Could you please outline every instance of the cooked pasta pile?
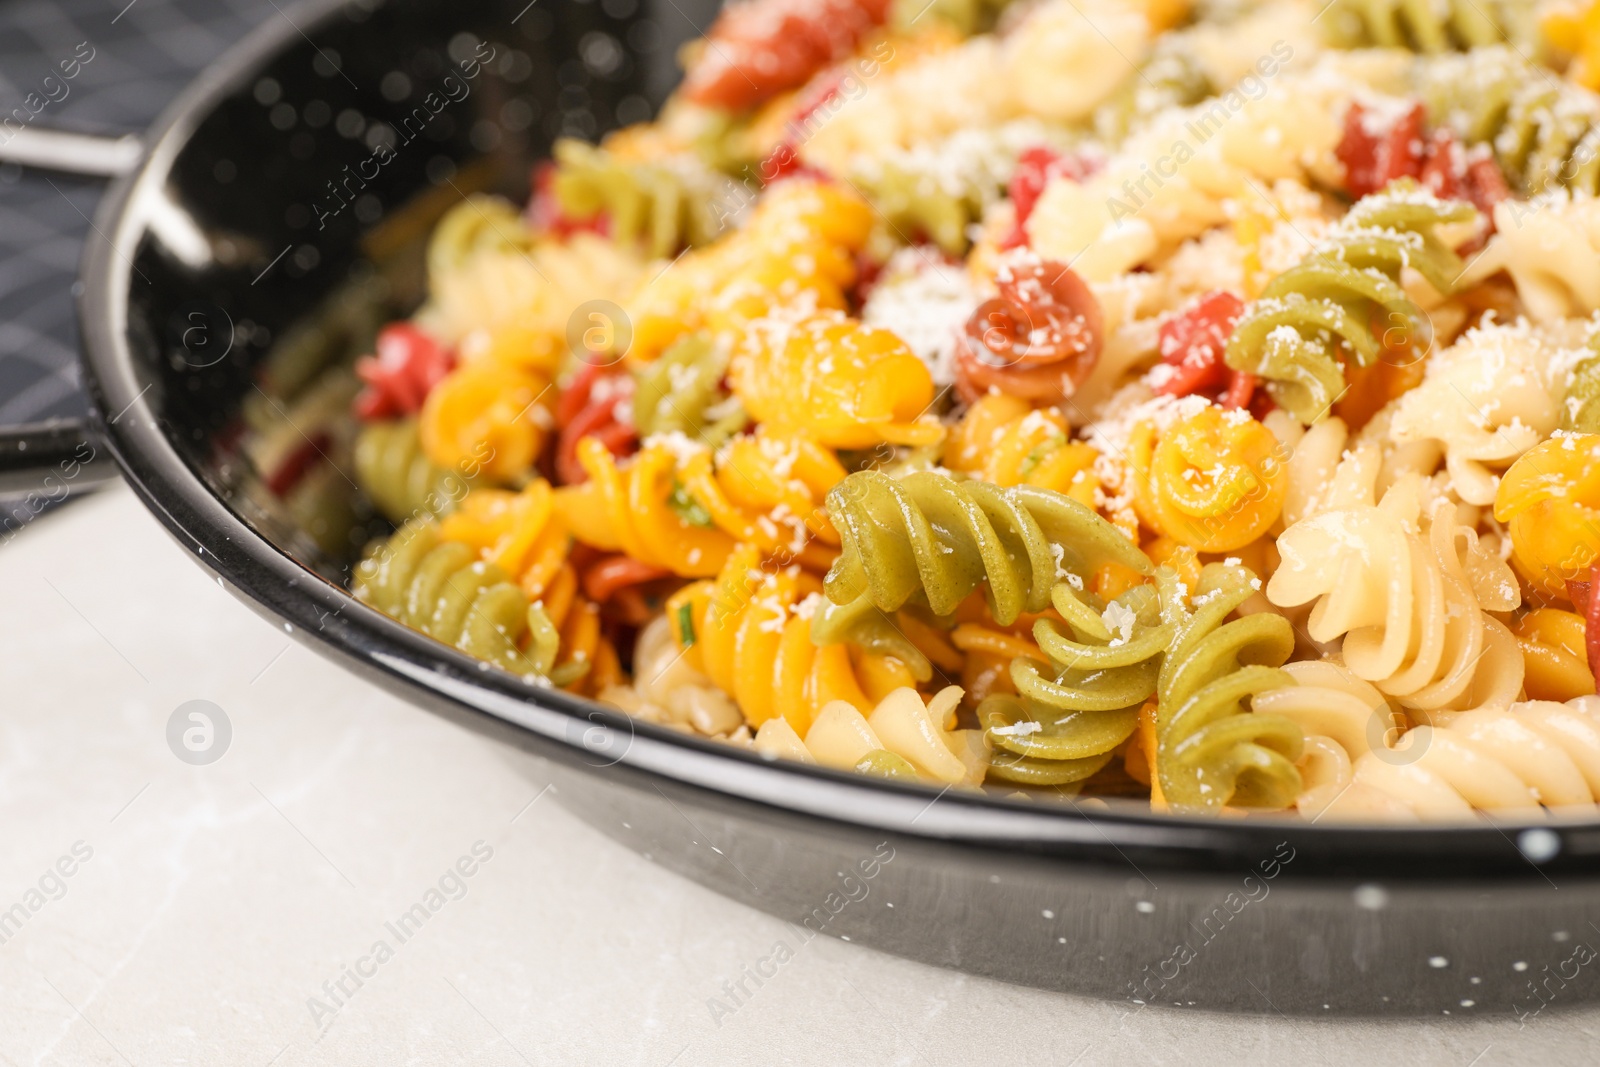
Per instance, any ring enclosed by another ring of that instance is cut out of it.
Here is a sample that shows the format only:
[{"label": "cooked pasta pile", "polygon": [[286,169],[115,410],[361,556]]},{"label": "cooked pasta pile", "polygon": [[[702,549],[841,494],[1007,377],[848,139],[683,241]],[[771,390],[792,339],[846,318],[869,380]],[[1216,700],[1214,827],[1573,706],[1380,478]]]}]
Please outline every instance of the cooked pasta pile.
[{"label": "cooked pasta pile", "polygon": [[559,141],[526,211],[477,195],[451,210],[432,239],[429,300],[362,361],[354,477],[396,533],[371,547],[354,580],[355,595],[405,623],[501,668],[607,702],[643,719],[763,754],[907,782],[1025,797],[1144,796],[1158,812],[1411,820],[1594,807],[1600,786],[1600,174],[1600,2],[1529,0],[1174,0],[743,0],[685,53],[686,79],[657,119],[589,143]]}]

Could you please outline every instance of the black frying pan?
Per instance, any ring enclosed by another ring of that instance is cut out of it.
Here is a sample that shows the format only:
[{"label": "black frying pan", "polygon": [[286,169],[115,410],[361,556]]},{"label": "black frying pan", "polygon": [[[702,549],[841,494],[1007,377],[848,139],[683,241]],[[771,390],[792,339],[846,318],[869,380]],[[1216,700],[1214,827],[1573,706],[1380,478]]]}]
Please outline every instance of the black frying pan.
[{"label": "black frying pan", "polygon": [[[176,539],[236,595],[301,639],[400,696],[554,766],[563,802],[597,828],[677,872],[800,925],[932,963],[1040,987],[1219,1009],[1297,1012],[1507,1014],[1539,1008],[1530,977],[1560,1006],[1592,998],[1600,969],[1572,962],[1600,933],[1592,924],[1600,862],[1600,825],[1346,828],[1275,819],[1207,821],[1156,816],[1136,807],[1048,805],[899,785],[757,757],[668,731],[490,669],[353,601],[344,590],[352,553],[320,542],[299,513],[267,489],[240,430],[284,382],[280,350],[357,278],[376,278],[392,313],[417,298],[398,262],[435,216],[473,188],[525,195],[528,170],[560,130],[598,134],[644,102],[658,103],[673,78],[671,23],[681,27],[679,0],[640,7],[632,0],[347,3],[318,0],[291,8],[207,71],[145,138],[143,162],[106,196],[84,257],[81,314],[93,428],[63,427],[0,447],[11,484],[94,451],[106,455]],[[328,190],[371,150],[334,127],[343,112],[399,126],[421,90],[480,45],[521,57],[487,63],[472,87],[335,209]],[[622,45],[623,61],[607,70],[580,59],[599,33]]]}]

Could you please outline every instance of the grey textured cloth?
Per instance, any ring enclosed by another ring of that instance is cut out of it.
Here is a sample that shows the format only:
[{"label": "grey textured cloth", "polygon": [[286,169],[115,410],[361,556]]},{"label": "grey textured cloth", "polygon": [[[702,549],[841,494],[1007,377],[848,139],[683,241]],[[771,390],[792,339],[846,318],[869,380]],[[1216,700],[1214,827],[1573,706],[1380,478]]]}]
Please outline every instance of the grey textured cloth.
[{"label": "grey textured cloth", "polygon": [[[199,70],[258,23],[279,15],[271,0],[73,0],[0,0],[0,139],[8,135],[4,122],[101,134],[141,132]],[[83,236],[87,233],[104,183],[0,166],[0,427],[83,412],[84,402],[79,389],[71,291]]]}]

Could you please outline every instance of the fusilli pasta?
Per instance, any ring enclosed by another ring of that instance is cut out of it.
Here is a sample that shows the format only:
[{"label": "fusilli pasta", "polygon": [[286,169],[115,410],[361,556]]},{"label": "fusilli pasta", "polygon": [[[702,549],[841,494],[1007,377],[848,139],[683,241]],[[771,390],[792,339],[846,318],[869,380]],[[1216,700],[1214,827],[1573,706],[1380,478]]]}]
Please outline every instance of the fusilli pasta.
[{"label": "fusilli pasta", "polygon": [[1357,366],[1370,366],[1388,351],[1410,361],[1412,349],[1429,345],[1431,326],[1421,309],[1401,285],[1401,268],[1415,269],[1437,292],[1448,293],[1462,273],[1462,261],[1437,233],[1442,225],[1471,221],[1475,213],[1469,204],[1441,201],[1415,187],[1404,185],[1359,201],[1318,251],[1270,283],[1236,326],[1225,355],[1228,366],[1266,378],[1272,397],[1307,424],[1325,416],[1345,388],[1340,356],[1347,355]]},{"label": "fusilli pasta", "polygon": [[1224,621],[1253,594],[1260,581],[1241,566],[1211,564],[1205,568],[1193,596],[1193,608],[1178,621],[1158,678],[1154,768],[1162,800],[1176,812],[1216,812],[1226,805],[1275,809],[1290,806],[1302,786],[1296,766],[1304,740],[1300,728],[1288,719],[1245,709],[1245,700],[1289,683],[1290,678],[1278,669],[1295,649],[1289,621],[1273,613],[1258,613]]},{"label": "fusilli pasta", "polygon": [[785,758],[890,778],[946,785],[975,786],[984,779],[984,754],[976,731],[951,729],[946,725],[963,693],[958,687],[948,687],[926,702],[913,688],[897,688],[865,711],[841,699],[824,705],[802,737],[786,718],[772,718],[757,731],[754,749],[771,758]]}]

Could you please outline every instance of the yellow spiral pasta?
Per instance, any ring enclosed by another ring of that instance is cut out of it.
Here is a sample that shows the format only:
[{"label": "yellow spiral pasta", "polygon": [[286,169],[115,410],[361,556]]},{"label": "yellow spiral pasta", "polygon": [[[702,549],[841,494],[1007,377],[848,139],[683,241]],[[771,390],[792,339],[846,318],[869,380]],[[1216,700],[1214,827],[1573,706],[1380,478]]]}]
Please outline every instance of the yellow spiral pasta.
[{"label": "yellow spiral pasta", "polygon": [[755,751],[772,758],[787,758],[828,767],[897,779],[949,786],[975,786],[983,780],[987,756],[978,730],[952,730],[949,726],[964,692],[952,685],[925,702],[913,688],[894,689],[871,707],[863,710],[842,699],[824,705],[803,735],[784,717],[771,718],[755,733]]},{"label": "yellow spiral pasta", "polygon": [[1566,597],[1566,580],[1587,580],[1590,569],[1600,557],[1600,435],[1585,434],[1555,437],[1527,451],[1504,475],[1495,497],[1495,518],[1508,526],[1512,547],[1512,559],[1518,571],[1544,595]]},{"label": "yellow spiral pasta", "polygon": [[778,716],[804,736],[820,710],[838,700],[864,713],[895,689],[915,685],[909,669],[900,659],[837,645],[817,646],[810,638],[811,599],[822,591],[819,579],[798,567],[763,570],[755,546],[739,546],[729,557],[714,581],[699,581],[683,588],[669,600],[665,610],[686,661],[734,699],[748,723],[755,728]]},{"label": "yellow spiral pasta", "polygon": [[992,394],[980,398],[967,411],[945,442],[944,464],[948,469],[964,472],[1000,486],[1030,485],[1057,491],[1093,509],[1100,486],[1094,468],[1100,454],[1086,442],[1070,440],[1071,428],[1064,414],[1053,408],[1033,410],[1025,400],[1006,394]]},{"label": "yellow spiral pasta", "polygon": [[826,492],[846,476],[836,457],[803,436],[762,431],[737,437],[715,452],[678,434],[651,438],[635,456],[619,464],[598,440],[588,437],[578,444],[577,456],[590,478],[584,484],[556,490],[556,506],[579,541],[665,568],[683,577],[708,577],[719,572],[735,544],[748,541],[768,557],[798,561],[815,571],[825,570],[835,556],[838,538],[821,507]]},{"label": "yellow spiral pasta", "polygon": [[1286,453],[1272,433],[1247,413],[1207,406],[1160,431],[1152,421],[1141,422],[1131,435],[1128,459],[1134,484],[1134,504],[1142,520],[1152,529],[1182,545],[1204,552],[1223,552],[1245,547],[1265,533],[1280,516],[1288,488]]},{"label": "yellow spiral pasta", "polygon": [[733,390],[753,419],[780,431],[806,433],[820,444],[834,448],[868,448],[881,443],[921,445],[937,444],[945,432],[937,420],[927,414],[936,394],[931,374],[907,344],[892,332],[835,314],[812,316],[793,323],[772,320],[754,324],[734,353],[729,375]]},{"label": "yellow spiral pasta", "polygon": [[628,307],[633,333],[630,358],[650,362],[682,335],[706,328],[715,335],[726,334],[783,306],[799,306],[814,309],[844,309],[844,291],[856,277],[855,255],[865,244],[873,222],[871,210],[859,196],[837,185],[793,180],[776,185],[757,205],[746,225],[703,249],[693,250],[659,272]]}]

